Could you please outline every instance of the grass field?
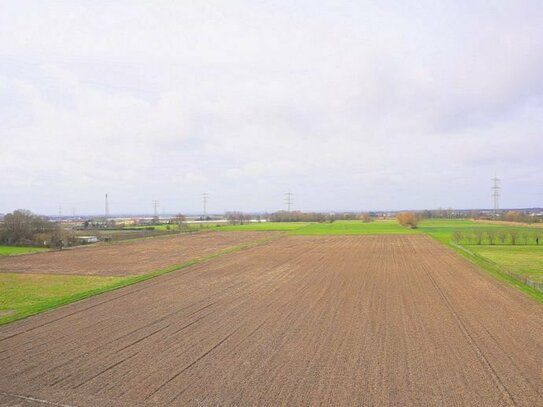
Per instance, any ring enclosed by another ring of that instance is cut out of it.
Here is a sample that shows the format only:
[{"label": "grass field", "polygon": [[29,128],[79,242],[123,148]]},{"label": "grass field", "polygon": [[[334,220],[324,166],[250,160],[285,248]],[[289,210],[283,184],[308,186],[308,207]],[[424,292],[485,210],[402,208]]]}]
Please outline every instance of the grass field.
[{"label": "grass field", "polygon": [[356,235],[379,234],[407,234],[418,233],[417,231],[400,226],[395,220],[380,220],[369,223],[364,223],[360,221],[338,221],[331,223],[315,223],[293,222],[268,222],[229,226],[220,226],[215,229],[225,231],[287,231],[291,235]]},{"label": "grass field", "polygon": [[491,229],[495,230],[504,229],[510,229],[512,228],[503,227],[499,225],[478,223],[471,220],[463,219],[453,220],[455,219],[432,219],[419,222],[418,229],[422,232],[428,234],[435,238],[439,241],[446,244],[451,243],[453,234],[456,231],[461,231],[465,233],[469,233],[478,230],[487,230]]},{"label": "grass field", "polygon": [[13,255],[30,253],[44,251],[48,249],[42,248],[27,247],[5,246],[0,246],[0,256]]},{"label": "grass field", "polygon": [[415,230],[400,226],[395,220],[379,220],[368,223],[364,223],[360,221],[338,221],[331,223],[311,223],[304,227],[291,231],[290,234],[295,235],[357,235],[380,234],[408,234],[419,233]]},{"label": "grass field", "polygon": [[115,277],[48,275],[9,273],[0,273],[0,324],[14,320],[82,298],[97,290],[102,290],[119,282],[123,278]]},{"label": "grass field", "polygon": [[483,245],[479,246],[471,245],[469,249],[479,255],[491,261],[508,270],[528,277],[534,281],[543,281],[543,246],[535,246],[531,245],[521,246],[497,246]]},{"label": "grass field", "polygon": [[[531,235],[537,229],[530,227],[522,227],[520,226],[514,227],[507,225],[503,225],[477,222],[466,219],[432,219],[430,220],[425,220],[420,222],[418,228],[421,232],[426,233],[443,243],[448,244],[453,240],[453,233],[456,231],[460,231],[465,234],[469,234],[477,231],[481,231],[485,232],[491,230],[495,232],[516,230],[521,235],[523,232],[527,232]],[[535,241],[531,238],[529,243],[535,245]],[[488,242],[485,236],[482,243],[488,243]],[[508,239],[505,243],[508,245],[511,243]],[[519,242],[523,241],[519,235],[519,237]],[[466,244],[466,242],[462,242],[462,244]]]},{"label": "grass field", "polygon": [[252,223],[241,225],[218,225],[214,228],[217,230],[224,231],[291,231],[300,229],[310,224],[303,222],[261,222],[259,223]]},{"label": "grass field", "polygon": [[[160,225],[146,226],[133,226],[128,228],[124,230],[128,231],[129,230],[145,230],[151,228],[155,231],[161,232],[178,231],[179,229],[177,225],[171,224],[158,224]],[[215,226],[211,224],[185,224],[183,230],[192,232],[201,230],[205,229],[209,229]],[[123,231],[123,228],[118,230]]]}]

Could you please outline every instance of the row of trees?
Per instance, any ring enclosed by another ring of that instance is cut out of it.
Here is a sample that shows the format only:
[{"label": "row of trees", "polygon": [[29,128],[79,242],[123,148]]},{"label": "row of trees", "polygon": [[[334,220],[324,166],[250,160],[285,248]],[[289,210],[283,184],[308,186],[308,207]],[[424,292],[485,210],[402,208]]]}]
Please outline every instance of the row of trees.
[{"label": "row of trees", "polygon": [[310,212],[292,211],[279,211],[270,215],[269,220],[275,222],[325,222],[330,221],[330,216],[323,213]]},{"label": "row of trees", "polygon": [[370,222],[374,220],[374,217],[369,213],[346,212],[342,213],[324,213],[316,212],[286,211],[278,211],[268,216],[269,220],[275,222],[333,222],[337,220],[360,220],[364,222]]},{"label": "row of trees", "polygon": [[468,232],[458,230],[453,232],[452,238],[453,242],[460,244],[488,244],[492,245],[497,244],[509,244],[513,245],[522,244],[539,244],[542,240],[543,234],[543,230],[536,230],[532,231],[526,230],[506,229],[494,230],[490,229],[486,230],[476,229],[475,230]]},{"label": "row of trees", "polygon": [[226,218],[229,223],[235,225],[237,224],[240,225],[247,223],[248,223],[255,217],[238,211],[232,211],[230,212],[226,212],[225,215]]}]

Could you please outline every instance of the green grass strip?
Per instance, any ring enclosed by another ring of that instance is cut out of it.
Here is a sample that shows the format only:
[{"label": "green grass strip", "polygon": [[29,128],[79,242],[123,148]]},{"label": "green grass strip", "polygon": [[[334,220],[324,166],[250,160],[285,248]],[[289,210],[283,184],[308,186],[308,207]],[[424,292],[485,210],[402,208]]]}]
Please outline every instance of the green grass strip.
[{"label": "green grass strip", "polygon": [[17,255],[47,251],[49,249],[45,248],[28,247],[14,246],[0,246],[0,256],[6,256]]}]

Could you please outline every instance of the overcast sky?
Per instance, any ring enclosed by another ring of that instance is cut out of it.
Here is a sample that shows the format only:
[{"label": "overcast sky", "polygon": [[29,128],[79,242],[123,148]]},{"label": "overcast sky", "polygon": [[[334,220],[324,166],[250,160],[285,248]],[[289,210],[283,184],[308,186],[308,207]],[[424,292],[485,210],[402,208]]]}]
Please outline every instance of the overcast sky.
[{"label": "overcast sky", "polygon": [[543,206],[543,1],[480,1],[295,1],[0,1],[0,213],[24,207],[43,214],[56,214],[60,203],[64,213],[103,213],[105,192],[109,193],[112,213],[152,212],[152,200],[160,200],[161,211],[191,213],[201,210],[200,193],[210,193],[209,211],[283,209],[284,192],[293,191],[296,210],[353,210],[491,207],[490,180],[496,173],[503,181],[502,207]]}]

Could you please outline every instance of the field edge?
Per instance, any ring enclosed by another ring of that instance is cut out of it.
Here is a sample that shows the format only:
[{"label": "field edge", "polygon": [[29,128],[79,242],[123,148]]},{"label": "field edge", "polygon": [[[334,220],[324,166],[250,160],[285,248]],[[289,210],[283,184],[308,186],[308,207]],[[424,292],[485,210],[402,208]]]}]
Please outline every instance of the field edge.
[{"label": "field edge", "polygon": [[462,246],[454,244],[451,242],[448,243],[443,241],[429,233],[426,234],[441,244],[450,249],[460,256],[476,266],[485,273],[490,275],[494,278],[512,287],[541,304],[543,304],[543,292],[537,290],[525,284],[521,281],[509,275],[502,270],[499,265],[494,263],[489,260],[470,251]]}]

